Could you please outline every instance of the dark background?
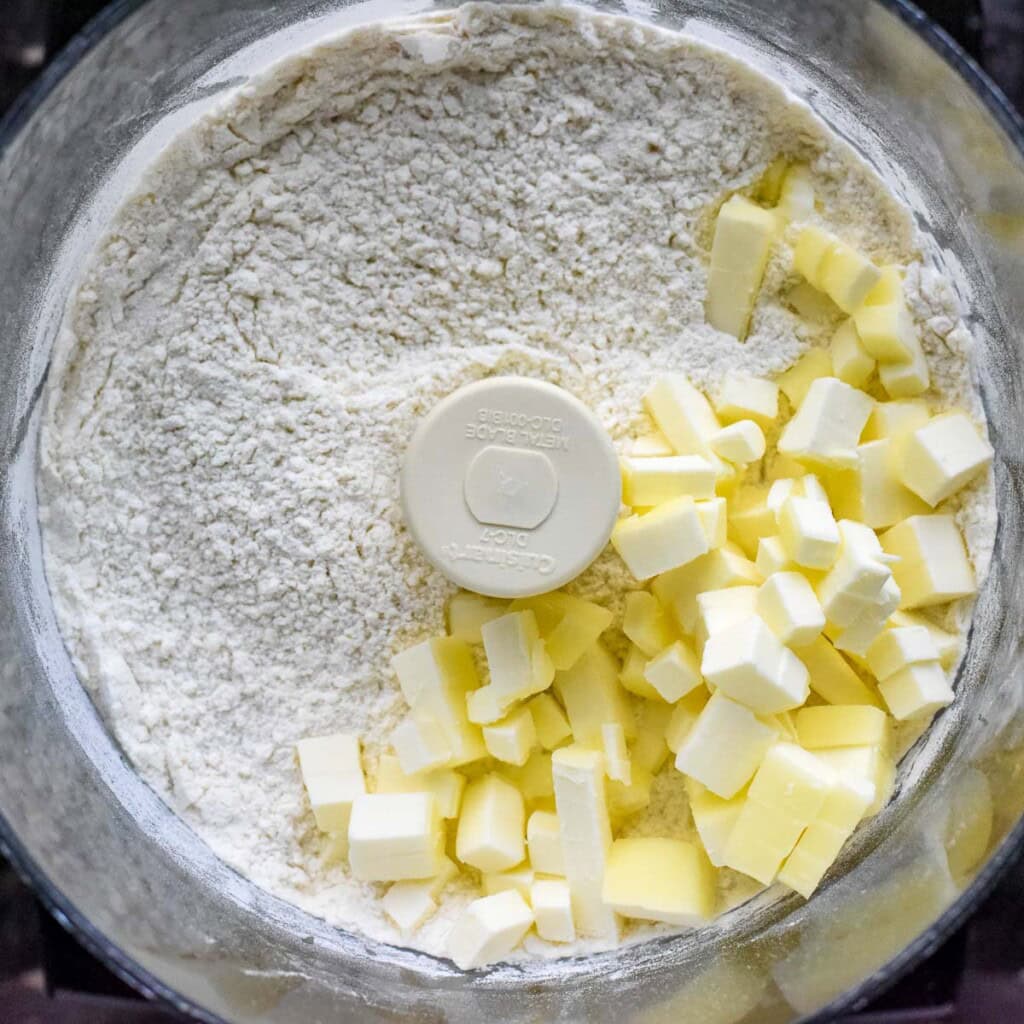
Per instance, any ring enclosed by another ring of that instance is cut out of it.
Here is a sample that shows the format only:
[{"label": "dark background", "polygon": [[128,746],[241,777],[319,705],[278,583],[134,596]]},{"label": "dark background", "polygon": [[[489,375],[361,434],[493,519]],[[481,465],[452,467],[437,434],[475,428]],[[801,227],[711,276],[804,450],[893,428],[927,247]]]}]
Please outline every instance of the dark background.
[{"label": "dark background", "polygon": [[[1024,1024],[1024,863],[1019,864],[975,913],[974,918],[925,963],[867,1010],[848,1019],[848,1024],[928,1024],[945,1020],[962,1024]],[[14,873],[0,859],[0,1024],[176,1024],[182,1018],[143,1002],[88,955],[39,906]],[[0,115],[75,33],[104,5],[104,0],[0,0]],[[1024,110],[1024,0],[921,0],[918,5],[939,22],[991,75],[1020,110]]]}]

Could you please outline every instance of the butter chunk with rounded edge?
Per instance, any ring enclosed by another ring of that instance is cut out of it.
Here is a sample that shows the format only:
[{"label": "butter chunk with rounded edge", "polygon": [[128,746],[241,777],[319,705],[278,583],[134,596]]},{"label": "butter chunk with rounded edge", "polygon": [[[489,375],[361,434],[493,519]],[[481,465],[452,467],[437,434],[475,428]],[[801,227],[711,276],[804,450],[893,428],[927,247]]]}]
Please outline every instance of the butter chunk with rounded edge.
[{"label": "butter chunk with rounded edge", "polygon": [[678,770],[698,781],[724,800],[735,796],[752,777],[776,735],[775,730],[764,724],[746,707],[730,699],[719,691],[711,696],[679,747],[675,763]]},{"label": "butter chunk with rounded edge", "polygon": [[715,409],[720,419],[727,423],[748,419],[754,421],[763,427],[775,421],[778,416],[778,385],[771,381],[761,378],[730,375],[720,389]]},{"label": "butter chunk with rounded edge", "polygon": [[657,379],[644,396],[643,401],[647,411],[678,454],[710,455],[710,439],[722,427],[705,395],[695,388],[683,374],[671,374]]},{"label": "butter chunk with rounded edge", "polygon": [[867,705],[825,705],[800,709],[795,714],[795,723],[799,742],[805,749],[814,750],[841,747],[881,744],[888,742],[890,730],[888,716],[879,708]]},{"label": "butter chunk with rounded edge", "polygon": [[798,408],[803,402],[811,386],[817,379],[833,377],[833,370],[830,353],[826,349],[812,348],[806,352],[787,370],[778,379],[778,386],[794,408]]},{"label": "butter chunk with rounded edge", "polygon": [[537,932],[540,938],[546,941],[566,943],[575,941],[576,936],[571,903],[571,894],[567,881],[560,879],[541,879],[536,881],[531,888],[531,901]]},{"label": "butter chunk with rounded edge", "polygon": [[429,793],[367,794],[354,800],[348,831],[350,869],[353,876],[362,881],[393,881],[428,878],[437,874],[443,865],[444,832],[434,797]]},{"label": "butter chunk with rounded edge", "polygon": [[779,439],[778,449],[781,453],[804,463],[823,466],[827,468],[850,467],[856,464],[856,448],[874,403],[871,397],[834,377],[822,377],[812,382],[796,413],[784,429]]},{"label": "butter chunk with rounded edge", "polygon": [[405,774],[397,757],[387,754],[382,754],[378,763],[375,793],[429,793],[433,795],[442,818],[449,819],[457,817],[466,781],[463,774],[448,768],[420,774]]},{"label": "butter chunk with rounded edge", "polygon": [[870,378],[876,367],[876,360],[862,344],[852,318],[842,322],[833,335],[830,348],[833,369],[835,376],[852,387],[861,388]]},{"label": "butter chunk with rounded edge", "polygon": [[695,845],[682,840],[663,838],[634,837],[615,840],[610,850],[602,890],[604,904],[628,918],[686,926],[697,927],[712,916],[715,898],[715,881],[714,872],[702,851]]},{"label": "butter chunk with rounded edge", "polygon": [[536,743],[536,731],[533,718],[528,707],[522,706],[515,709],[503,719],[482,728],[484,739],[488,752],[497,760],[518,766],[524,765]]},{"label": "butter chunk with rounded edge", "polygon": [[948,515],[935,514],[914,516],[887,531],[880,539],[884,551],[899,558],[892,571],[901,593],[901,609],[912,609],[944,603],[973,594],[976,588],[974,575],[962,537],[953,518]]},{"label": "butter chunk with rounded edge", "polygon": [[994,454],[991,446],[981,437],[972,421],[961,412],[937,417],[910,433],[900,442],[898,465],[903,484],[933,508],[965,486],[990,464]]},{"label": "butter chunk with rounded edge", "polygon": [[805,702],[809,694],[808,671],[800,660],[782,644],[759,617],[751,616],[727,630],[711,636],[705,646],[700,668],[707,682],[727,696],[759,713],[769,714],[798,707]]},{"label": "butter chunk with rounded edge", "polygon": [[456,836],[456,855],[460,861],[485,872],[501,871],[519,864],[525,857],[525,811],[523,797],[519,790],[498,774],[492,773],[472,781],[466,788]]},{"label": "butter chunk with rounded edge", "polygon": [[482,625],[506,613],[509,602],[461,590],[450,599],[447,608],[447,620],[448,632],[451,637],[466,643],[479,644],[483,642],[480,631]]},{"label": "butter chunk with rounded edge", "polygon": [[530,865],[534,871],[541,874],[561,876],[565,874],[564,856],[562,848],[560,823],[557,814],[537,809],[530,816],[527,823],[527,843]]},{"label": "butter chunk with rounded edge", "polygon": [[507,891],[475,900],[469,904],[452,928],[447,940],[446,953],[463,970],[478,968],[508,955],[522,939],[533,923],[533,913],[519,892]]},{"label": "butter chunk with rounded edge", "polygon": [[696,499],[713,497],[719,472],[712,462],[700,455],[671,455],[664,457],[630,458],[626,457],[620,460],[623,489],[623,502],[629,506],[650,508],[686,494]]},{"label": "butter chunk with rounded edge", "polygon": [[512,704],[544,690],[550,685],[554,675],[554,667],[539,634],[537,619],[531,610],[512,612],[486,623],[481,630],[491,682],[468,696],[469,719],[479,723],[493,722],[502,717]]},{"label": "butter chunk with rounded edge", "polygon": [[688,564],[709,551],[710,547],[693,498],[686,495],[662,504],[644,515],[632,515],[618,521],[612,532],[611,543],[636,579],[643,580]]},{"label": "butter chunk with rounded edge", "polygon": [[312,737],[300,740],[296,748],[302,777],[310,802],[318,829],[328,833],[343,833],[347,830],[354,800],[366,792],[365,781],[361,763],[359,738],[350,734],[337,733],[319,737]]},{"label": "butter chunk with rounded edge", "polygon": [[550,693],[542,693],[530,698],[526,705],[533,719],[536,738],[545,750],[553,750],[571,739],[572,731],[562,708]]},{"label": "butter chunk with rounded edge", "polygon": [[646,591],[634,591],[626,594],[625,598],[622,630],[628,639],[648,657],[653,657],[673,642],[675,634],[665,610],[654,595]]},{"label": "butter chunk with rounded edge", "polygon": [[825,616],[812,586],[802,574],[795,572],[778,572],[768,578],[758,591],[756,605],[757,613],[772,630],[783,644],[799,647],[807,645],[819,636],[825,625]]},{"label": "butter chunk with rounded edge", "polygon": [[946,675],[939,662],[935,661],[912,664],[898,671],[879,683],[879,690],[890,711],[898,721],[921,715],[930,715],[953,702],[954,694],[947,680]]},{"label": "butter chunk with rounded edge", "polygon": [[742,794],[727,800],[716,795],[694,779],[688,777],[685,784],[691,812],[699,838],[712,865],[716,867],[724,866],[724,855],[728,839],[744,805],[746,797]]},{"label": "butter chunk with rounded edge", "polygon": [[835,561],[840,547],[840,533],[835,519],[829,506],[815,499],[796,497],[789,497],[783,503],[778,515],[779,535],[784,549],[789,558],[801,567],[819,570],[828,569]]},{"label": "butter chunk with rounded edge", "polygon": [[645,678],[663,700],[669,703],[673,703],[703,684],[699,661],[692,648],[684,641],[678,640],[648,662],[644,671]]},{"label": "butter chunk with rounded edge", "polygon": [[714,453],[732,463],[739,465],[744,465],[758,460],[765,454],[766,442],[762,429],[752,420],[739,420],[723,428],[711,438],[711,446]]}]

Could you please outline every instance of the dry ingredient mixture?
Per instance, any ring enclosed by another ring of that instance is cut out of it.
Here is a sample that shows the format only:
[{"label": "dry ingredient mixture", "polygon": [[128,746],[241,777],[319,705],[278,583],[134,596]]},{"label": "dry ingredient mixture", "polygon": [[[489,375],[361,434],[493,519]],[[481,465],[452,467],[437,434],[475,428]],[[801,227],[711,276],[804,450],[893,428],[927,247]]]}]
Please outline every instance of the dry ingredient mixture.
[{"label": "dry ingredient mixture", "polygon": [[[708,253],[716,212],[733,192],[752,194],[777,157],[808,166],[817,202],[816,219],[878,263],[906,265],[904,289],[931,367],[931,407],[981,411],[969,374],[971,342],[947,282],[920,261],[921,243],[907,213],[851,151],[781,89],[719,50],[638,23],[573,10],[472,5],[420,21],[362,28],[277,65],[188,130],[162,153],[112,222],[70,307],[54,370],[42,442],[40,496],[49,577],[62,629],[81,677],[140,773],[225,860],[267,889],[337,924],[438,953],[453,920],[478,889],[463,877],[449,884],[438,912],[413,937],[402,936],[380,908],[383,886],[352,881],[333,844],[316,830],[295,762],[297,740],[336,731],[360,735],[369,785],[389,735],[406,710],[389,664],[395,652],[443,631],[444,605],[454,590],[420,555],[402,527],[397,498],[398,462],[419,418],[458,386],[494,373],[526,374],[559,384],[588,404],[619,443],[648,431],[640,397],[658,374],[681,371],[712,396],[736,374],[775,377],[810,347],[827,345],[841,317],[836,307],[815,300],[792,267],[792,235],[773,245],[747,339],[741,343],[705,324]],[[684,838],[692,833],[684,784],[669,762],[630,832]],[[979,578],[987,568],[996,523],[990,484],[985,479],[954,503]],[[636,583],[610,550],[570,589],[621,614],[623,597]],[[549,957],[596,947],[594,940],[556,946],[530,936],[525,951]],[[723,871],[722,905],[741,901],[757,884]]]}]

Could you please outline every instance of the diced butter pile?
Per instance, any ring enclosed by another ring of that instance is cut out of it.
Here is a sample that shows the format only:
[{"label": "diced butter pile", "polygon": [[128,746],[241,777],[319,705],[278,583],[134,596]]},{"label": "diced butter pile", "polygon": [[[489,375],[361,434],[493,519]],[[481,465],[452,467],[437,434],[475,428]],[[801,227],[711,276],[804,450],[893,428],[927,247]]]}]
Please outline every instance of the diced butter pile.
[{"label": "diced butter pile", "polygon": [[[544,941],[617,940],[625,918],[695,927],[715,914],[720,870],[731,869],[767,885],[777,881],[809,898],[862,818],[880,810],[894,785],[893,721],[931,715],[954,699],[947,675],[959,652],[959,638],[941,630],[922,611],[974,593],[974,574],[958,526],[941,504],[983,472],[993,452],[964,413],[932,414],[922,398],[929,376],[895,268],[880,268],[830,233],[807,225],[796,238],[795,268],[847,314],[830,351],[811,351],[778,380],[728,380],[714,405],[681,374],[656,380],[644,400],[659,433],[636,441],[622,461],[624,514],[611,541],[637,582],[618,621],[603,607],[562,592],[506,602],[460,592],[448,606],[448,633],[398,653],[392,666],[409,709],[368,787],[356,737],[336,734],[299,743],[300,767],[319,829],[341,839],[354,878],[388,884],[382,907],[400,929],[411,933],[436,911],[442,890],[458,872],[478,883],[479,895],[454,923],[446,948],[459,967],[472,968],[506,957],[533,927]],[[715,235],[708,301],[709,320],[742,337],[779,221],[813,213],[813,194],[798,173],[784,181],[778,213],[735,197],[722,207]],[[622,836],[622,825],[650,803],[653,778],[662,771],[682,773],[697,839]],[[888,402],[863,391],[877,372]],[[622,634],[624,657],[613,656],[613,630]],[[778,479],[767,478],[760,463],[767,453]]]}]

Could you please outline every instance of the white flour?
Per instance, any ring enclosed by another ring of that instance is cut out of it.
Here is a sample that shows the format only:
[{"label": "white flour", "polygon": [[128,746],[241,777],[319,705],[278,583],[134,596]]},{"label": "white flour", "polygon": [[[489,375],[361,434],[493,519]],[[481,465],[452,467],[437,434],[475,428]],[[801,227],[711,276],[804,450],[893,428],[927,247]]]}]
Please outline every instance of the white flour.
[{"label": "white flour", "polygon": [[[358,885],[324,858],[294,763],[294,742],[306,735],[350,729],[364,736],[369,772],[403,705],[387,665],[395,650],[440,630],[448,585],[420,556],[403,529],[396,500],[398,459],[418,419],[451,390],[487,374],[521,373],[557,382],[588,403],[618,440],[643,427],[639,396],[657,372],[681,369],[712,391],[729,373],[774,374],[831,331],[830,321],[806,324],[787,306],[789,253],[778,245],[746,344],[718,335],[703,324],[706,249],[713,212],[730,191],[749,187],[780,152],[812,163],[824,221],[880,261],[913,262],[918,247],[909,220],[876,179],[798,103],[720,52],[628,21],[562,11],[472,6],[419,23],[362,30],[283,63],[184,134],[162,155],[115,219],[82,282],[62,339],[43,436],[40,487],[49,576],[62,628],[83,679],[138,770],[222,857],[261,885],[333,921],[385,940],[402,941],[377,906],[380,887]],[[911,291],[944,400],[975,405],[963,363],[969,343],[949,294],[914,270]],[[645,827],[676,835],[689,827],[679,777],[664,777]],[[607,555],[579,583],[579,590],[616,605],[629,580]],[[993,527],[986,491],[967,508],[973,552],[984,563]],[[414,943],[435,952],[466,892],[455,892]]]}]

